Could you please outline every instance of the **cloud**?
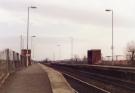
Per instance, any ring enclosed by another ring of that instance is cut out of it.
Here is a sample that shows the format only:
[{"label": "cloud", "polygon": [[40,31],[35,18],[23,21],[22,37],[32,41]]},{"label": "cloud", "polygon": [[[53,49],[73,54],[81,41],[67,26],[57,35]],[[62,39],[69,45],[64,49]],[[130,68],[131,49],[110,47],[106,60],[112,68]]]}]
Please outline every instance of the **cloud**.
[{"label": "cloud", "polygon": [[[46,5],[39,7],[39,10],[36,10],[41,12],[37,12],[41,15],[41,18],[46,18],[46,16],[50,17],[51,19],[51,17],[55,19],[62,20],[67,20],[71,22],[71,23],[78,24],[88,24],[92,26],[95,25],[100,27],[101,26],[107,27],[109,26],[110,28],[111,24],[111,13],[108,13],[104,11],[104,8],[103,11],[95,9],[90,11],[78,9],[73,9],[65,7],[53,5]],[[129,27],[134,27],[134,25],[135,21],[131,19],[133,18],[128,18],[124,16],[117,13],[119,11],[114,12],[114,25],[115,23],[117,27],[124,27],[122,28]],[[41,7],[41,11],[40,9]]]},{"label": "cloud", "polygon": [[[109,27],[111,26],[111,15],[110,13],[106,13],[104,10],[105,8],[101,5],[103,4],[102,2],[98,2],[99,7],[93,7],[92,6],[97,6],[96,4],[97,0],[96,2],[90,1],[92,2],[86,1],[82,2],[82,4],[80,3],[74,6],[80,6],[80,8],[74,7],[73,8],[74,3],[70,4],[71,1],[68,1],[68,2],[65,0],[63,1],[59,0],[58,3],[54,4],[53,1],[54,0],[48,1],[37,1],[33,2],[29,0],[30,1],[25,1],[21,0],[21,1],[14,0],[8,1],[10,0],[6,0],[4,1],[0,1],[0,7],[4,9],[10,13],[12,14],[12,11],[15,14],[21,13],[23,15],[27,16],[27,6],[32,4],[37,6],[38,8],[34,11],[31,12],[39,15],[40,18],[41,16],[41,20],[46,18],[47,17],[53,18],[51,19],[64,20],[62,21],[67,20],[71,22],[71,23],[78,24],[88,24],[92,26],[93,25]],[[135,21],[130,18],[125,17],[124,15],[118,14],[119,11],[115,10],[118,8],[115,8],[114,11],[114,25],[115,23],[117,27],[134,27],[134,25]],[[87,5],[88,2],[91,6],[91,7],[87,7],[83,8],[81,8],[85,6],[83,5]],[[65,5],[64,7],[62,4],[62,2]],[[73,1],[76,2],[76,0]],[[117,2],[113,3],[114,4]],[[94,5],[92,5],[93,3]]]},{"label": "cloud", "polygon": [[[87,53],[81,50],[85,50],[91,48],[101,48],[105,50],[104,54],[109,54],[111,50],[110,51],[111,39],[111,13],[103,11],[107,8],[110,8],[114,10],[114,32],[115,30],[114,36],[117,37],[115,41],[117,41],[115,45],[119,48],[121,47],[119,46],[124,46],[127,41],[134,39],[134,31],[135,17],[134,19],[135,14],[133,13],[134,7],[133,2],[131,3],[130,4],[128,0],[123,1],[121,0],[108,0],[110,1],[104,0],[101,1],[97,0],[35,0],[33,3],[33,0],[1,0],[0,3],[0,33],[2,33],[0,36],[6,37],[11,36],[19,36],[23,31],[25,36],[26,34],[27,10],[28,5],[36,5],[38,8],[35,10],[30,10],[30,35],[36,35],[37,37],[37,48],[39,44],[40,45],[37,49],[37,54],[41,57],[43,57],[44,53],[46,53],[46,57],[50,52],[51,51],[47,49],[51,47],[50,46],[55,49],[58,48],[56,45],[59,42],[63,44],[63,46],[66,46],[65,42],[69,44],[69,40],[59,39],[54,38],[50,39],[44,38],[40,38],[41,36],[46,37],[48,36],[67,37],[71,36],[79,38],[86,38],[86,42],[85,40],[79,40],[74,42],[77,42],[78,47],[74,47],[76,48],[75,55],[77,52],[80,56],[83,53]],[[9,38],[5,39],[5,38],[0,40],[2,47],[9,47],[15,49],[19,48],[19,39]],[[70,50],[70,44],[69,47],[64,47],[63,50],[65,53],[64,55],[66,56],[67,50]],[[44,52],[43,50],[46,46],[46,50]],[[10,42],[14,43],[15,41],[15,46]],[[55,44],[55,45],[51,45],[51,44]],[[120,49],[117,50],[120,51]],[[39,42],[38,40],[39,37]]]}]

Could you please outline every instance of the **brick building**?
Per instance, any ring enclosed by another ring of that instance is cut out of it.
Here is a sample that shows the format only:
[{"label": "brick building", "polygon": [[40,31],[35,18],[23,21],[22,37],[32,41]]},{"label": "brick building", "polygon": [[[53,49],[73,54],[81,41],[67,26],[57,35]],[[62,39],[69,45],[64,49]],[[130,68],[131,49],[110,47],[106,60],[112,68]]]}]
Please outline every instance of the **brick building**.
[{"label": "brick building", "polygon": [[99,49],[95,49],[91,50],[88,50],[87,55],[88,60],[88,64],[96,64],[100,62],[101,60],[101,50]]}]

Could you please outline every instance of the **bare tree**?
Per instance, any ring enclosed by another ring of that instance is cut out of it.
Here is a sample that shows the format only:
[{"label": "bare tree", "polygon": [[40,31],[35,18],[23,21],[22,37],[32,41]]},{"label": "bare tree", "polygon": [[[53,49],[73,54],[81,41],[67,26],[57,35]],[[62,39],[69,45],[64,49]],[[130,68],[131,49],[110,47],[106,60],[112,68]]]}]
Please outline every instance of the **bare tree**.
[{"label": "bare tree", "polygon": [[74,55],[73,61],[74,59],[75,62],[79,62],[80,60],[79,56],[78,55]]},{"label": "bare tree", "polygon": [[133,41],[132,41],[128,43],[127,46],[127,58],[130,60],[128,61],[132,64],[135,64],[135,42]]},{"label": "bare tree", "polygon": [[84,63],[87,63],[87,57],[85,55],[82,60]]}]

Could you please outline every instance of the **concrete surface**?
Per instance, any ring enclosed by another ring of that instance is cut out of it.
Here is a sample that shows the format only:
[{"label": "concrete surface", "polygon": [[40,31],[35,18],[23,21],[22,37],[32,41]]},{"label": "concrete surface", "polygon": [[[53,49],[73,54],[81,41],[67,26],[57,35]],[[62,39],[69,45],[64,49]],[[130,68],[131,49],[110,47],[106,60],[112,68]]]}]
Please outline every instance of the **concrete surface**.
[{"label": "concrete surface", "polygon": [[[10,75],[8,79],[6,81],[2,86],[0,89],[0,93],[52,93],[52,91],[49,79],[48,78],[47,73],[44,73],[46,72],[42,69],[41,68],[39,65],[35,64],[29,67],[24,69],[17,72],[12,75]],[[64,91],[63,93],[65,93]]]},{"label": "concrete surface", "polygon": [[7,79],[10,74],[8,73],[4,75],[4,73],[0,78],[0,88],[2,86]]},{"label": "concrete surface", "polygon": [[39,65],[43,68],[41,69],[44,69],[45,72],[47,72],[51,85],[53,93],[75,93],[75,92],[71,87],[63,76],[62,74],[55,70],[49,67],[45,66],[41,64],[37,64]]}]

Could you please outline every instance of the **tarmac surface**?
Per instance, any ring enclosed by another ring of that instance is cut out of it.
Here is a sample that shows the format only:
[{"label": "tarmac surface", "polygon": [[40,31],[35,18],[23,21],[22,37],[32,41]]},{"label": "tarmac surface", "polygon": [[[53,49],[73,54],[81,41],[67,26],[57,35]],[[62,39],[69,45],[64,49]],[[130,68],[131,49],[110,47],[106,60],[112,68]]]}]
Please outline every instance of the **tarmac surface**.
[{"label": "tarmac surface", "polygon": [[9,76],[5,83],[4,83],[0,89],[0,93],[52,93],[52,89],[51,86],[50,81],[47,74],[41,67],[42,66],[40,66],[36,64],[35,64],[31,66],[22,70],[18,71],[15,73]]}]

